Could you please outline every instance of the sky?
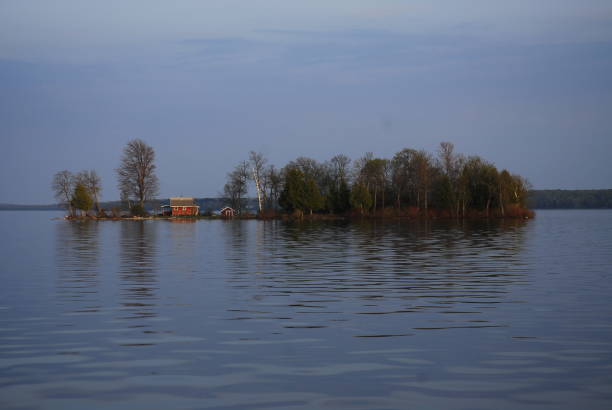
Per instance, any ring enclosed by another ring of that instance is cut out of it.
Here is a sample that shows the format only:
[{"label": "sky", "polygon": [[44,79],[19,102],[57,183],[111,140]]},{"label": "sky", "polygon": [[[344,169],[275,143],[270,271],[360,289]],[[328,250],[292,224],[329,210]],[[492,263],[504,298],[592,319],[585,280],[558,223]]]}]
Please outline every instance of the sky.
[{"label": "sky", "polygon": [[166,1],[156,0],[28,0],[0,0],[0,203],[53,203],[50,182],[56,171],[95,169],[103,180],[102,200],[117,200],[116,172],[124,145],[130,140],[139,137],[155,149],[161,196],[219,196],[229,171],[253,150],[261,153],[278,168],[301,155],[324,161],[340,153],[355,159],[367,152],[386,159],[405,147],[435,151],[440,141],[451,141],[458,152],[482,157],[528,179],[535,189],[612,189],[612,4],[609,0],[422,0],[335,0]]}]

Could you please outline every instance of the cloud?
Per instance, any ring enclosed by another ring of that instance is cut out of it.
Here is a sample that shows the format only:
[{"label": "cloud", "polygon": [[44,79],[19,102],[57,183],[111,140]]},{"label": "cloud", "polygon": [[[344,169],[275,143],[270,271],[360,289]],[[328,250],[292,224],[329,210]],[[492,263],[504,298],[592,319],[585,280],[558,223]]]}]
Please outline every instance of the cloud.
[{"label": "cloud", "polygon": [[[372,82],[387,83],[402,80],[421,84],[426,83],[455,88],[455,83],[471,84],[476,89],[486,86],[515,88],[517,82],[526,81],[535,88],[556,85],[564,89],[577,85],[593,87],[610,86],[602,70],[609,68],[612,55],[612,43],[603,42],[523,44],[505,41],[494,41],[474,35],[469,27],[466,33],[457,28],[453,33],[409,34],[383,30],[339,30],[335,31],[277,30],[259,30],[247,38],[206,38],[185,40],[181,43],[188,47],[184,56],[185,64],[206,67],[223,66],[237,73],[274,73],[285,78],[319,78],[327,82],[349,83]],[[587,70],[592,73],[586,79]],[[249,64],[248,70],[242,65]]]},{"label": "cloud", "polygon": [[196,48],[203,54],[214,55],[222,55],[243,52],[253,47],[257,43],[243,38],[226,37],[228,38],[213,38],[187,39],[182,41],[182,44]]},{"label": "cloud", "polygon": [[[309,67],[322,66],[335,67],[342,70],[351,69],[363,70],[369,68],[396,68],[417,67],[439,63],[441,59],[459,59],[468,51],[475,48],[479,40],[463,35],[426,35],[404,34],[381,30],[310,31],[298,30],[257,30],[250,38],[207,38],[182,40],[181,44],[187,46],[186,58],[192,57],[192,61],[236,63],[248,62],[302,69]],[[472,52],[466,58],[474,58],[477,53]]]}]

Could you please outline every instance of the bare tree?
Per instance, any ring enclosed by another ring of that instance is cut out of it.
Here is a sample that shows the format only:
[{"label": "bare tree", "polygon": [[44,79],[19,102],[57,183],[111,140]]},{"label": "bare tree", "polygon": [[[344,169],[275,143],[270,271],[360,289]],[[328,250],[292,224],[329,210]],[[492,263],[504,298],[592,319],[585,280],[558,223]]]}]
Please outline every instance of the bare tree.
[{"label": "bare tree", "polygon": [[367,162],[375,158],[372,152],[366,152],[365,155],[353,161],[353,175],[352,179],[355,184],[360,183],[367,185],[367,181],[364,180],[364,176],[365,170],[364,172]]},{"label": "bare tree", "polygon": [[449,142],[441,142],[438,151],[438,163],[441,170],[446,179],[446,188],[448,192],[448,199],[451,211],[457,218],[459,214],[459,203],[461,195],[459,191],[460,187],[459,180],[461,169],[461,164],[462,160],[461,156],[454,153],[454,145]]},{"label": "bare tree", "polygon": [[384,202],[385,198],[384,195],[386,178],[385,177],[385,171],[387,167],[387,160],[379,158],[375,158],[368,161],[365,165],[364,169],[365,177],[371,190],[374,189],[373,204],[374,211],[376,212],[378,200],[378,193],[382,192],[382,207],[384,210]]},{"label": "bare tree", "polygon": [[516,204],[522,207],[527,207],[527,202],[528,194],[532,187],[531,183],[526,179],[520,175],[512,174],[512,183],[511,187],[512,195],[512,201]]},{"label": "bare tree", "polygon": [[240,186],[236,184],[234,179],[230,177],[228,181],[224,186],[224,194],[227,199],[229,199],[232,208],[236,209],[239,213],[241,209],[241,194],[244,192],[241,192]]},{"label": "bare tree", "polygon": [[263,211],[263,205],[265,194],[264,188],[262,184],[262,181],[264,170],[265,165],[267,161],[262,154],[251,151],[249,157],[250,166],[252,170],[252,174],[251,177],[255,184],[258,198],[259,213]]},{"label": "bare tree", "polygon": [[97,212],[101,211],[100,210],[99,203],[99,199],[102,188],[101,187],[101,181],[95,170],[91,170],[87,171],[83,171],[79,172],[76,176],[76,181],[81,184],[85,187],[92,198]]},{"label": "bare tree", "polygon": [[[240,191],[241,195],[239,198],[239,215],[242,211],[242,208],[246,199],[246,196],[248,192],[248,182],[250,178],[249,163],[246,161],[242,161],[235,169],[234,174],[235,172],[235,177],[239,182],[239,184],[243,187],[243,191]],[[242,198],[242,195],[245,195],[244,201]]]},{"label": "bare tree", "polygon": [[454,153],[454,144],[447,142],[441,142],[438,151],[438,155],[441,166],[446,176],[448,176],[451,181],[455,180],[458,173],[456,156]]},{"label": "bare tree", "polygon": [[327,169],[327,165],[320,163],[314,159],[307,157],[301,156],[290,162],[286,165],[287,169],[293,168],[298,170],[310,178],[313,178],[319,187],[322,187],[326,185],[326,179],[329,173]]},{"label": "bare tree", "polygon": [[268,183],[268,192],[267,196],[268,200],[268,207],[276,210],[278,206],[278,202],[281,190],[282,181],[281,172],[275,169],[274,165],[270,165],[266,170],[266,174]]},{"label": "bare tree", "polygon": [[54,176],[52,183],[52,188],[54,192],[54,197],[68,208],[70,215],[73,215],[73,211],[71,203],[75,182],[75,177],[70,171],[64,170],[56,173]]},{"label": "bare tree", "polygon": [[308,157],[300,156],[291,162],[300,170],[305,174],[303,175],[308,175],[316,179],[319,175],[320,171],[320,166],[316,160]]},{"label": "bare tree", "polygon": [[275,167],[274,165],[269,165],[263,169],[261,176],[261,182],[260,186],[263,193],[263,209],[268,210],[272,209],[276,210],[280,193],[282,179],[279,171]]},{"label": "bare tree", "polygon": [[152,199],[158,194],[159,188],[158,178],[155,174],[156,165],[154,164],[155,154],[154,149],[139,139],[135,139],[128,142],[124,149],[119,168],[115,169],[118,175],[118,186],[121,193],[127,198],[132,197],[143,207],[146,200]]},{"label": "bare tree", "polygon": [[340,154],[335,156],[330,160],[330,164],[332,171],[332,176],[336,185],[336,189],[340,189],[340,184],[342,181],[347,182],[348,176],[348,169],[351,159],[345,155]]},{"label": "bare tree", "polygon": [[355,161],[354,162],[354,167],[355,177],[354,175],[355,184],[364,184],[373,199],[373,210],[376,212],[378,201],[378,193],[382,191],[382,206],[384,209],[384,193],[386,186],[386,181],[388,166],[388,160],[379,158],[374,158],[373,153],[369,152],[361,158]]},{"label": "bare tree", "polygon": [[396,205],[398,209],[401,209],[401,200],[408,192],[414,188],[415,184],[415,173],[414,158],[416,151],[412,149],[403,149],[403,150],[395,154],[391,162],[392,184],[393,184],[396,197]]},{"label": "bare tree", "polygon": [[249,176],[248,164],[244,160],[231,172],[227,176],[228,180],[224,187],[224,194],[230,199],[233,208],[237,209],[239,215],[242,213],[243,197],[247,192],[247,183]]},{"label": "bare tree", "polygon": [[468,159],[462,154],[458,154],[456,157],[456,165],[457,175],[453,188],[456,193],[455,213],[456,217],[465,216],[465,208],[468,200],[469,194],[467,190],[467,186],[465,178],[463,176],[463,170]]},{"label": "bare tree", "polygon": [[413,157],[415,165],[416,186],[417,190],[417,207],[421,210],[421,203],[426,212],[428,209],[428,200],[431,188],[431,182],[433,162],[431,155],[427,152],[423,150],[415,152]]}]

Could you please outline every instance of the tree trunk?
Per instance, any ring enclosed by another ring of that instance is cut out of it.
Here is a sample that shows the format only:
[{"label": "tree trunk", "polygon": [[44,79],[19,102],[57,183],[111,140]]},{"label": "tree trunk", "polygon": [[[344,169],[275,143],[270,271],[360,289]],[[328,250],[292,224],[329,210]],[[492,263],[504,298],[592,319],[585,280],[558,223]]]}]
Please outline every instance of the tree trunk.
[{"label": "tree trunk", "polygon": [[377,205],[377,186],[375,186],[374,201],[374,214],[376,213]]},{"label": "tree trunk", "polygon": [[257,194],[258,198],[258,202],[259,212],[261,213],[263,210],[263,205],[262,201],[261,188],[259,175],[256,171],[255,167],[253,167],[253,177],[256,187]]}]

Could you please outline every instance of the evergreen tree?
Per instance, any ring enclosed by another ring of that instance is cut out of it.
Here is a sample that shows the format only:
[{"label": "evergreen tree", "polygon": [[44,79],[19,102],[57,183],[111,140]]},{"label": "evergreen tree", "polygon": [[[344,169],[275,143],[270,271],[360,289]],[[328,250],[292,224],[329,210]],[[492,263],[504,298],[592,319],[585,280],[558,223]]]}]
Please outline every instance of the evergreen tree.
[{"label": "evergreen tree", "polygon": [[94,201],[87,188],[82,183],[78,183],[75,188],[72,196],[71,205],[75,208],[80,210],[85,213],[91,209],[93,205]]},{"label": "evergreen tree", "polygon": [[296,168],[291,168],[285,171],[285,183],[279,199],[279,204],[285,211],[290,212],[297,210],[305,210],[305,193],[304,174]]}]

